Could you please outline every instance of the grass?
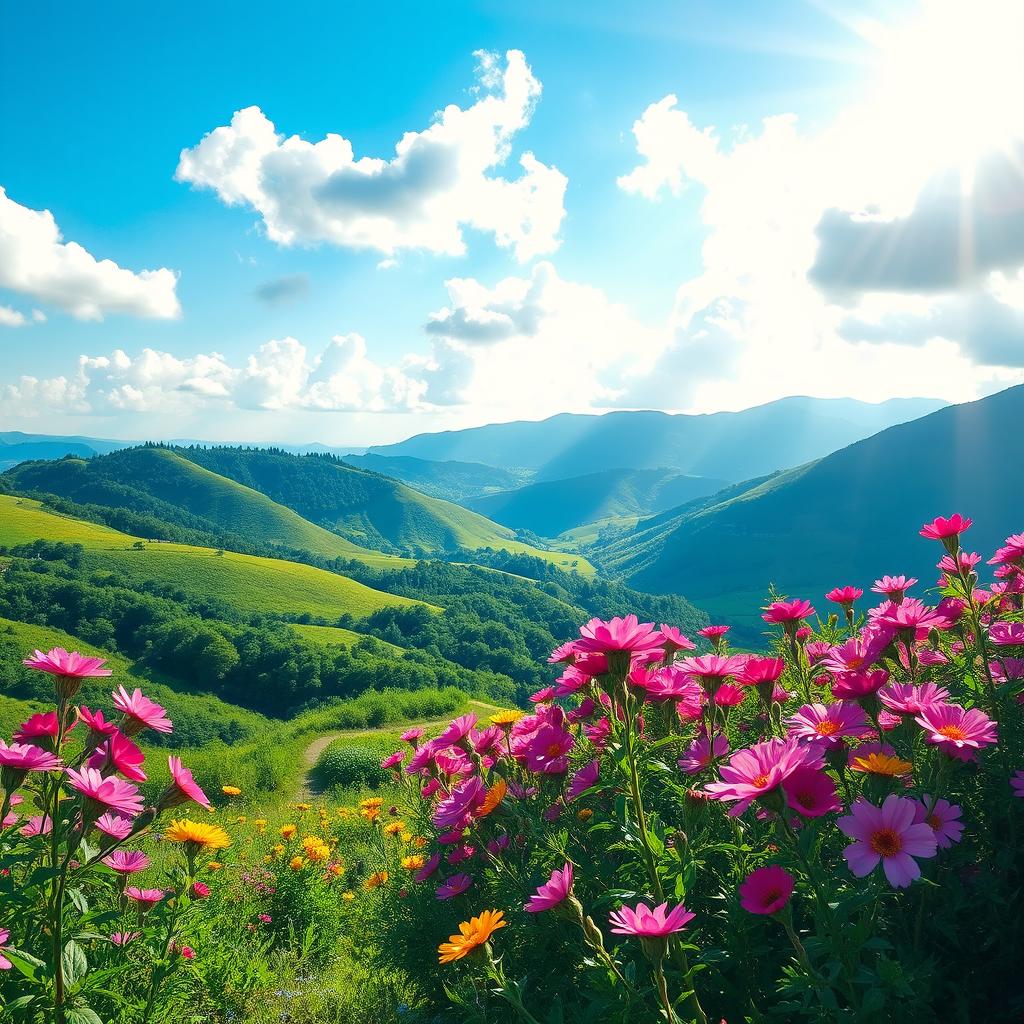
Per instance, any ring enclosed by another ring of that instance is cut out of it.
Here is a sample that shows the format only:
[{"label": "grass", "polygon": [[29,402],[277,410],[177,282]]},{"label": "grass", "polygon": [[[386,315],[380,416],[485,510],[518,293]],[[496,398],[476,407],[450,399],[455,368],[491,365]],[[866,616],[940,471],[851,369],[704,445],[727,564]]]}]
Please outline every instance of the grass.
[{"label": "grass", "polygon": [[397,655],[405,654],[405,649],[399,646],[377,638],[340,627],[300,624],[293,624],[292,629],[299,634],[302,638],[319,647],[333,647],[338,646],[351,647],[360,642],[370,640],[382,646]]}]

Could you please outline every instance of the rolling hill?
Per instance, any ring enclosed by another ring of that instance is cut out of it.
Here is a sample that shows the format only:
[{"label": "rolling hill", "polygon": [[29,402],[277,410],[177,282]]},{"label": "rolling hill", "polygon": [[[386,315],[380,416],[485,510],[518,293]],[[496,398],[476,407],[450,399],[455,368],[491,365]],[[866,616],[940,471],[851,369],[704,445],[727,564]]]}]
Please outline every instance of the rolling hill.
[{"label": "rolling hill", "polygon": [[1024,527],[1024,478],[1018,471],[1013,439],[1024,414],[1024,386],[1018,386],[975,402],[948,407],[917,420],[892,427],[812,463],[730,491],[713,502],[703,500],[645,521],[594,549],[594,557],[634,587],[656,593],[682,593],[709,612],[759,630],[758,609],[771,582],[783,593],[808,597],[824,612],[824,593],[834,585],[851,583],[867,589],[878,575],[902,573],[919,577],[921,592],[937,578],[938,545],[917,536],[921,523],[958,511],[975,519],[964,543],[987,556],[1010,534]]},{"label": "rolling hill", "polygon": [[717,492],[727,485],[725,480],[691,476],[672,470],[635,470],[611,469],[578,477],[535,483],[513,490],[485,496],[467,502],[473,509],[506,526],[529,530],[543,537],[554,537],[584,525],[608,519],[656,513],[679,505],[688,500]]},{"label": "rolling hill", "polygon": [[507,469],[524,468],[536,471],[537,480],[568,478],[615,468],[645,469],[670,468],[687,474],[739,481],[805,463],[890,426],[930,413],[946,403],[930,399],[901,399],[875,404],[846,399],[791,397],[739,412],[694,415],[623,411],[596,415],[561,414],[539,422],[515,422],[415,436],[400,443],[369,448],[369,454],[384,456],[409,456],[423,459],[479,462]]},{"label": "rolling hill", "polygon": [[513,471],[476,463],[449,461],[441,462],[403,456],[366,455],[344,455],[344,460],[347,464],[397,479],[428,495],[459,503],[487,494],[513,489],[529,482],[533,474],[528,471]]},{"label": "rolling hill", "polygon": [[88,569],[115,574],[134,586],[151,583],[167,585],[195,598],[223,600],[241,611],[298,615],[311,613],[331,618],[348,613],[360,618],[382,608],[411,606],[424,603],[379,591],[348,578],[307,565],[180,544],[144,541],[116,530],[47,512],[38,502],[0,494],[0,546],[13,547],[39,539],[82,544],[85,549],[83,563]]}]

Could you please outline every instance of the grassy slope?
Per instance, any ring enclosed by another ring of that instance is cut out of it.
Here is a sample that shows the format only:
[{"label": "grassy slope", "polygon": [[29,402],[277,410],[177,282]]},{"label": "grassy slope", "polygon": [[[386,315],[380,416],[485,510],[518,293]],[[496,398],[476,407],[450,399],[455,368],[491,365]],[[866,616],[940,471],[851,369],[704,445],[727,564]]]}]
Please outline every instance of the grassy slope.
[{"label": "grassy slope", "polygon": [[229,601],[242,611],[297,614],[308,612],[328,616],[350,613],[360,617],[380,608],[419,603],[409,599],[377,591],[342,576],[302,564],[230,553],[218,555],[212,549],[167,543],[148,543],[142,551],[132,548],[138,539],[108,528],[48,513],[37,502],[0,495],[0,545],[16,545],[37,539],[58,540],[82,544],[86,547],[85,564],[91,568],[115,571],[135,583],[152,582],[171,584],[196,597],[211,597]]},{"label": "grassy slope", "polygon": [[375,637],[338,627],[307,624],[295,624],[291,627],[302,637],[313,644],[322,647],[341,646],[350,647],[362,641],[369,639],[381,645],[399,655],[403,654],[405,649]]}]

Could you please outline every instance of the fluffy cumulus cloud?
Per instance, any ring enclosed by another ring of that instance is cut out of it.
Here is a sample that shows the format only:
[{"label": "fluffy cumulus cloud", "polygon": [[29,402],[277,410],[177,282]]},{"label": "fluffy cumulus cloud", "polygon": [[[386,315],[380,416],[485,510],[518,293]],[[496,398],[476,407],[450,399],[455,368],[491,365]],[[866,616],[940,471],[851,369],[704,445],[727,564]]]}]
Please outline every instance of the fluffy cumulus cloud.
[{"label": "fluffy cumulus cloud", "polygon": [[[98,260],[78,243],[64,240],[54,217],[49,210],[34,210],[17,203],[0,187],[0,287],[55,306],[82,320],[102,320],[106,314],[119,313],[143,317],[169,319],[178,317],[181,311],[176,294],[177,275],[168,268],[132,272],[107,259]],[[0,313],[0,323],[16,327],[29,321],[24,313],[5,307]]]},{"label": "fluffy cumulus cloud", "polygon": [[72,372],[43,380],[29,375],[0,388],[0,400],[8,414],[29,417],[59,412],[106,415],[115,412],[149,412],[158,409],[167,416],[217,407],[244,410],[347,412],[402,412],[422,407],[431,380],[412,361],[407,368],[381,365],[369,357],[364,339],[356,334],[334,336],[322,352],[311,352],[294,337],[268,341],[245,359],[233,362],[216,352],[183,358],[167,352],[146,348],[133,357],[122,350],[99,356],[82,355]]},{"label": "fluffy cumulus cloud", "polygon": [[236,112],[229,124],[213,129],[197,145],[182,152],[176,174],[179,180],[214,191],[225,204],[248,206],[259,214],[268,236],[282,245],[328,243],[345,247],[376,250],[390,256],[407,248],[457,256],[465,251],[464,227],[492,234],[498,246],[510,248],[521,262],[557,249],[567,178],[528,151],[518,156],[518,172],[508,172],[514,136],[528,125],[542,88],[520,51],[507,52],[503,66],[494,54],[479,53],[477,100],[465,108],[449,104],[425,130],[405,132],[390,158],[356,156],[351,141],[332,132],[316,143],[281,134],[260,107],[252,106]]},{"label": "fluffy cumulus cloud", "polygon": [[794,115],[782,114],[727,132],[695,123],[672,94],[650,105],[633,126],[639,163],[617,181],[622,191],[662,202],[686,188],[701,189],[702,271],[678,286],[669,338],[654,358],[652,371],[625,382],[619,403],[700,410],[741,407],[795,393],[876,398],[929,395],[960,401],[1024,378],[1024,217],[1024,126],[1020,112],[1009,112],[988,143],[957,154],[956,144],[986,110],[944,110],[933,121],[922,112],[920,95],[901,103],[897,90],[881,88],[813,134],[803,130]]}]

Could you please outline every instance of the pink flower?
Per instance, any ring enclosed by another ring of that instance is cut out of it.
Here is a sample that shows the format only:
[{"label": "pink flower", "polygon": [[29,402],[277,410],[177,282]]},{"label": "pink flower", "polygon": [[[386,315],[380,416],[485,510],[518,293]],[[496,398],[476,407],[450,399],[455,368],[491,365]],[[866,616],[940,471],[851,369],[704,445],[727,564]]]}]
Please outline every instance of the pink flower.
[{"label": "pink flower", "polygon": [[886,707],[893,711],[906,714],[916,714],[933,704],[946,702],[950,695],[947,689],[930,682],[917,686],[907,683],[891,682],[878,692],[879,701]]},{"label": "pink flower", "polygon": [[1024,534],[1017,534],[1006,538],[1005,546],[1000,548],[992,558],[988,560],[988,564],[1015,566],[1024,561]]},{"label": "pink flower", "polygon": [[589,684],[591,680],[590,675],[580,671],[574,664],[566,667],[562,674],[556,681],[555,696],[567,696],[577,692]]},{"label": "pink flower", "polygon": [[568,768],[568,754],[575,744],[574,737],[556,724],[544,724],[533,736],[525,751],[526,766],[532,771],[547,774],[564,774]]},{"label": "pink flower", "polygon": [[157,805],[159,810],[165,810],[193,800],[208,810],[211,803],[199,785],[194,781],[191,771],[183,766],[179,758],[172,755],[168,757],[168,765],[171,776],[171,783],[161,796]]},{"label": "pink flower", "polygon": [[990,662],[989,668],[996,683],[1002,683],[1012,680],[1024,679],[1024,658],[1002,657],[998,660]]},{"label": "pink flower", "polygon": [[540,704],[549,703],[555,698],[555,687],[549,686],[541,689],[530,695],[529,700],[535,704]]},{"label": "pink flower", "polygon": [[687,774],[697,774],[710,766],[714,760],[724,757],[729,752],[729,744],[727,738],[722,734],[717,734],[712,742],[707,735],[697,737],[689,746],[684,756],[678,759],[678,765]]},{"label": "pink flower", "polygon": [[993,624],[989,629],[989,638],[993,644],[1001,646],[1016,645],[1024,645],[1024,622],[1005,622],[1001,621]]},{"label": "pink flower", "polygon": [[10,931],[4,928],[0,928],[0,970],[10,970],[13,966],[8,959],[2,955],[2,951],[6,946],[10,938]]},{"label": "pink flower", "polygon": [[801,767],[821,768],[823,764],[823,751],[815,744],[801,745],[794,737],[786,740],[773,738],[734,753],[728,764],[720,769],[721,782],[708,784],[705,790],[713,799],[738,802],[729,812],[731,816],[738,816],[755,800],[769,793],[781,784],[783,780]]},{"label": "pink flower", "polygon": [[30,817],[24,825],[19,830],[20,834],[26,837],[31,837],[50,834],[52,831],[52,822],[48,816],[44,818],[41,814]]},{"label": "pink flower", "polygon": [[736,707],[743,703],[750,692],[741,687],[735,686],[729,683],[725,683],[717,688],[711,700],[712,703],[720,707]]},{"label": "pink flower", "polygon": [[128,886],[124,891],[124,895],[131,900],[143,907],[153,906],[164,898],[165,894],[163,890],[154,888],[144,889],[132,886]]},{"label": "pink flower", "polygon": [[898,604],[890,603],[879,611],[877,615],[873,615],[872,620],[875,624],[883,625],[902,634],[911,634],[917,639],[924,640],[931,629],[946,630],[950,625],[949,620],[937,611],[914,599],[907,599]]},{"label": "pink flower", "polygon": [[133,823],[130,818],[112,814],[108,812],[101,815],[94,823],[95,827],[100,831],[118,841],[125,839],[131,832],[133,828]]},{"label": "pink flower", "polygon": [[6,779],[8,774],[18,779],[14,786],[4,785],[9,790],[16,787],[23,780],[26,773],[56,770],[62,767],[60,759],[53,753],[31,744],[13,743],[9,745],[0,739],[0,766],[4,771]]},{"label": "pink flower", "polygon": [[414,727],[402,733],[399,738],[404,742],[407,742],[415,746],[417,742],[424,734],[425,730],[421,727]]},{"label": "pink flower", "polygon": [[630,674],[630,681],[644,688],[647,692],[647,700],[654,701],[688,699],[701,700],[700,687],[692,678],[688,671],[680,664],[672,664],[656,670],[635,669]]},{"label": "pink flower", "polygon": [[808,600],[800,599],[794,599],[789,601],[776,601],[770,604],[762,615],[763,620],[769,623],[786,625],[795,623],[810,616],[815,614],[815,610]]},{"label": "pink flower", "polygon": [[406,773],[424,775],[428,774],[435,761],[437,749],[431,739],[417,747],[405,768]]},{"label": "pink flower", "polygon": [[417,883],[421,883],[433,875],[437,870],[441,862],[441,853],[436,851],[427,861],[422,868],[417,871],[413,877]]},{"label": "pink flower", "polygon": [[476,713],[470,713],[454,719],[434,741],[435,749],[440,750],[459,742],[465,737],[476,724],[478,719]]},{"label": "pink flower", "polygon": [[260,913],[262,914],[257,915],[257,919],[264,924],[271,924],[273,919],[272,916],[264,913]]},{"label": "pink flower", "polygon": [[114,769],[126,778],[136,782],[146,781],[146,775],[141,768],[144,758],[142,751],[129,739],[119,731],[115,731],[95,750],[88,762],[88,766],[102,770]]},{"label": "pink flower", "polygon": [[959,571],[972,572],[981,561],[981,555],[974,552],[959,551],[954,554],[945,554],[937,564],[937,568],[949,575],[956,575]]},{"label": "pink flower", "polygon": [[914,720],[927,732],[926,741],[937,746],[946,753],[966,759],[972,756],[972,751],[997,743],[996,724],[983,712],[978,709],[967,709],[955,704],[942,703],[929,705]]},{"label": "pink flower", "polygon": [[658,627],[663,639],[663,644],[666,651],[670,654],[674,653],[679,650],[695,650],[697,646],[676,627],[664,624]]},{"label": "pink flower", "polygon": [[595,758],[576,772],[572,779],[566,792],[566,801],[572,802],[597,783],[600,771],[600,760]]},{"label": "pink flower", "polygon": [[901,602],[906,591],[919,582],[916,578],[909,578],[903,575],[895,576],[886,575],[875,581],[871,591],[885,595],[893,603]]},{"label": "pink flower", "polygon": [[780,658],[765,658],[752,656],[747,659],[742,670],[737,677],[737,681],[742,684],[756,686],[774,684],[781,676],[785,668],[784,660]]},{"label": "pink flower", "polygon": [[603,749],[610,735],[611,729],[610,722],[607,717],[602,717],[593,725],[584,727],[584,733],[587,739],[592,745],[598,749]]},{"label": "pink flower", "polygon": [[924,822],[931,827],[935,834],[938,849],[946,849],[961,841],[964,825],[959,819],[962,813],[961,807],[941,798],[934,800],[926,793],[921,800],[915,800],[915,823]]},{"label": "pink flower", "polygon": [[57,646],[45,654],[39,650],[35,650],[33,656],[24,660],[23,664],[27,667],[55,675],[75,678],[98,677],[108,677],[112,675],[112,670],[101,667],[106,663],[106,659],[82,655],[78,652],[70,652]]},{"label": "pink flower", "polygon": [[810,818],[819,817],[841,808],[833,779],[823,771],[815,768],[803,767],[796,770],[785,779],[782,784],[789,806],[804,816]]},{"label": "pink flower", "polygon": [[450,850],[446,858],[447,862],[453,866],[471,858],[476,855],[476,848],[469,844],[459,844]]},{"label": "pink flower", "polygon": [[131,932],[115,932],[110,935],[109,940],[114,946],[123,946],[127,945],[141,937],[141,933],[136,931]]},{"label": "pink flower", "polygon": [[828,747],[838,747],[845,737],[860,737],[870,730],[867,717],[861,706],[851,703],[839,702],[828,705],[818,704],[803,705],[792,717],[785,720],[789,727],[788,735],[800,739],[821,742]]},{"label": "pink flower", "polygon": [[821,662],[821,667],[835,674],[858,671],[869,667],[877,661],[889,640],[872,633],[847,640],[841,645],[830,650]]},{"label": "pink flower", "polygon": [[947,519],[941,516],[936,518],[933,522],[923,525],[919,532],[921,536],[930,539],[944,541],[957,537],[972,526],[972,519],[961,516],[958,512]]},{"label": "pink flower", "polygon": [[446,879],[437,889],[435,893],[437,899],[442,901],[450,899],[467,891],[472,884],[472,878],[466,874],[460,873]]},{"label": "pink flower", "polygon": [[197,881],[192,884],[191,890],[193,897],[200,899],[204,899],[209,897],[211,890],[207,884]]},{"label": "pink flower", "polygon": [[757,869],[749,874],[739,888],[741,906],[750,913],[765,915],[776,913],[787,904],[794,890],[795,883],[794,876],[776,864]]},{"label": "pink flower", "polygon": [[606,621],[596,618],[591,619],[586,625],[580,628],[581,639],[575,641],[575,650],[580,653],[608,654],[618,652],[627,652],[631,654],[656,651],[660,654],[663,643],[662,634],[653,628],[653,623],[640,623],[636,615],[631,614],[624,617],[614,617]]},{"label": "pink flower", "polygon": [[129,695],[122,684],[112,695],[114,706],[125,716],[120,728],[128,736],[132,736],[148,728],[161,733],[171,733],[173,724],[166,716],[165,709],[144,696],[140,689],[136,688],[133,694]]},{"label": "pink flower", "polygon": [[486,795],[486,785],[479,776],[472,776],[455,786],[449,795],[439,802],[433,812],[432,819],[434,825],[440,829],[447,830],[457,826],[465,827],[474,811],[483,803]]},{"label": "pink flower", "polygon": [[1024,771],[1017,771],[1011,778],[1011,787],[1016,797],[1024,800]]},{"label": "pink flower", "polygon": [[105,721],[103,712],[100,708],[96,712],[92,712],[87,708],[83,706],[78,708],[78,716],[86,724],[90,731],[90,740],[94,743],[99,742],[102,737],[108,736],[119,730],[117,724]]},{"label": "pink flower", "polygon": [[380,764],[382,769],[388,769],[400,765],[406,756],[406,750],[401,749],[381,760]]},{"label": "pink flower", "polygon": [[[49,739],[55,738],[58,733],[58,719],[55,711],[33,714],[27,721],[18,726],[13,735],[13,740],[19,743],[23,743],[42,738]],[[78,722],[74,721],[66,732],[70,732]]]},{"label": "pink flower", "polygon": [[634,910],[624,906],[619,911],[610,913],[610,919],[612,933],[653,938],[666,936],[681,930],[696,916],[680,904],[667,912],[667,902],[652,909],[640,902]]},{"label": "pink flower", "polygon": [[873,871],[881,860],[886,878],[894,888],[908,887],[920,874],[920,868],[914,858],[927,858],[935,855],[937,848],[936,836],[931,826],[923,822],[915,822],[915,801],[892,794],[887,797],[880,809],[859,796],[852,806],[850,815],[838,819],[837,824],[841,831],[856,841],[844,849],[844,856],[852,873],[857,877],[864,877]]},{"label": "pink flower", "polygon": [[548,882],[541,885],[523,908],[527,912],[536,913],[548,910],[561,904],[567,897],[571,891],[574,877],[572,865],[567,862],[562,869],[557,869],[553,871]]},{"label": "pink flower", "polygon": [[698,635],[713,641],[718,641],[726,635],[732,627],[725,625],[709,625],[698,630]]},{"label": "pink flower", "polygon": [[837,676],[831,687],[832,693],[837,699],[855,699],[868,696],[875,693],[889,682],[889,672],[884,669],[874,669],[876,670],[847,672]]},{"label": "pink flower", "polygon": [[177,950],[182,958],[191,960],[195,957],[195,953],[191,946],[183,945]]},{"label": "pink flower", "polygon": [[576,646],[575,641],[567,641],[554,649],[548,659],[548,663],[553,664],[571,661],[576,651]]},{"label": "pink flower", "polygon": [[149,857],[142,851],[133,851],[117,850],[102,859],[102,863],[120,874],[128,875],[148,868],[151,862]]},{"label": "pink flower", "polygon": [[847,586],[837,587],[833,589],[826,594],[826,599],[847,608],[851,606],[864,595],[862,589],[848,585]]},{"label": "pink flower", "polygon": [[109,809],[133,817],[143,810],[143,800],[136,785],[113,776],[103,777],[97,769],[86,766],[79,770],[67,769],[67,777],[72,787],[82,793],[94,812],[90,817],[97,817]]},{"label": "pink flower", "polygon": [[697,657],[690,657],[676,663],[677,667],[697,680],[706,687],[712,686],[732,676],[740,674],[744,669],[747,659],[745,655],[728,655],[710,654]]}]

